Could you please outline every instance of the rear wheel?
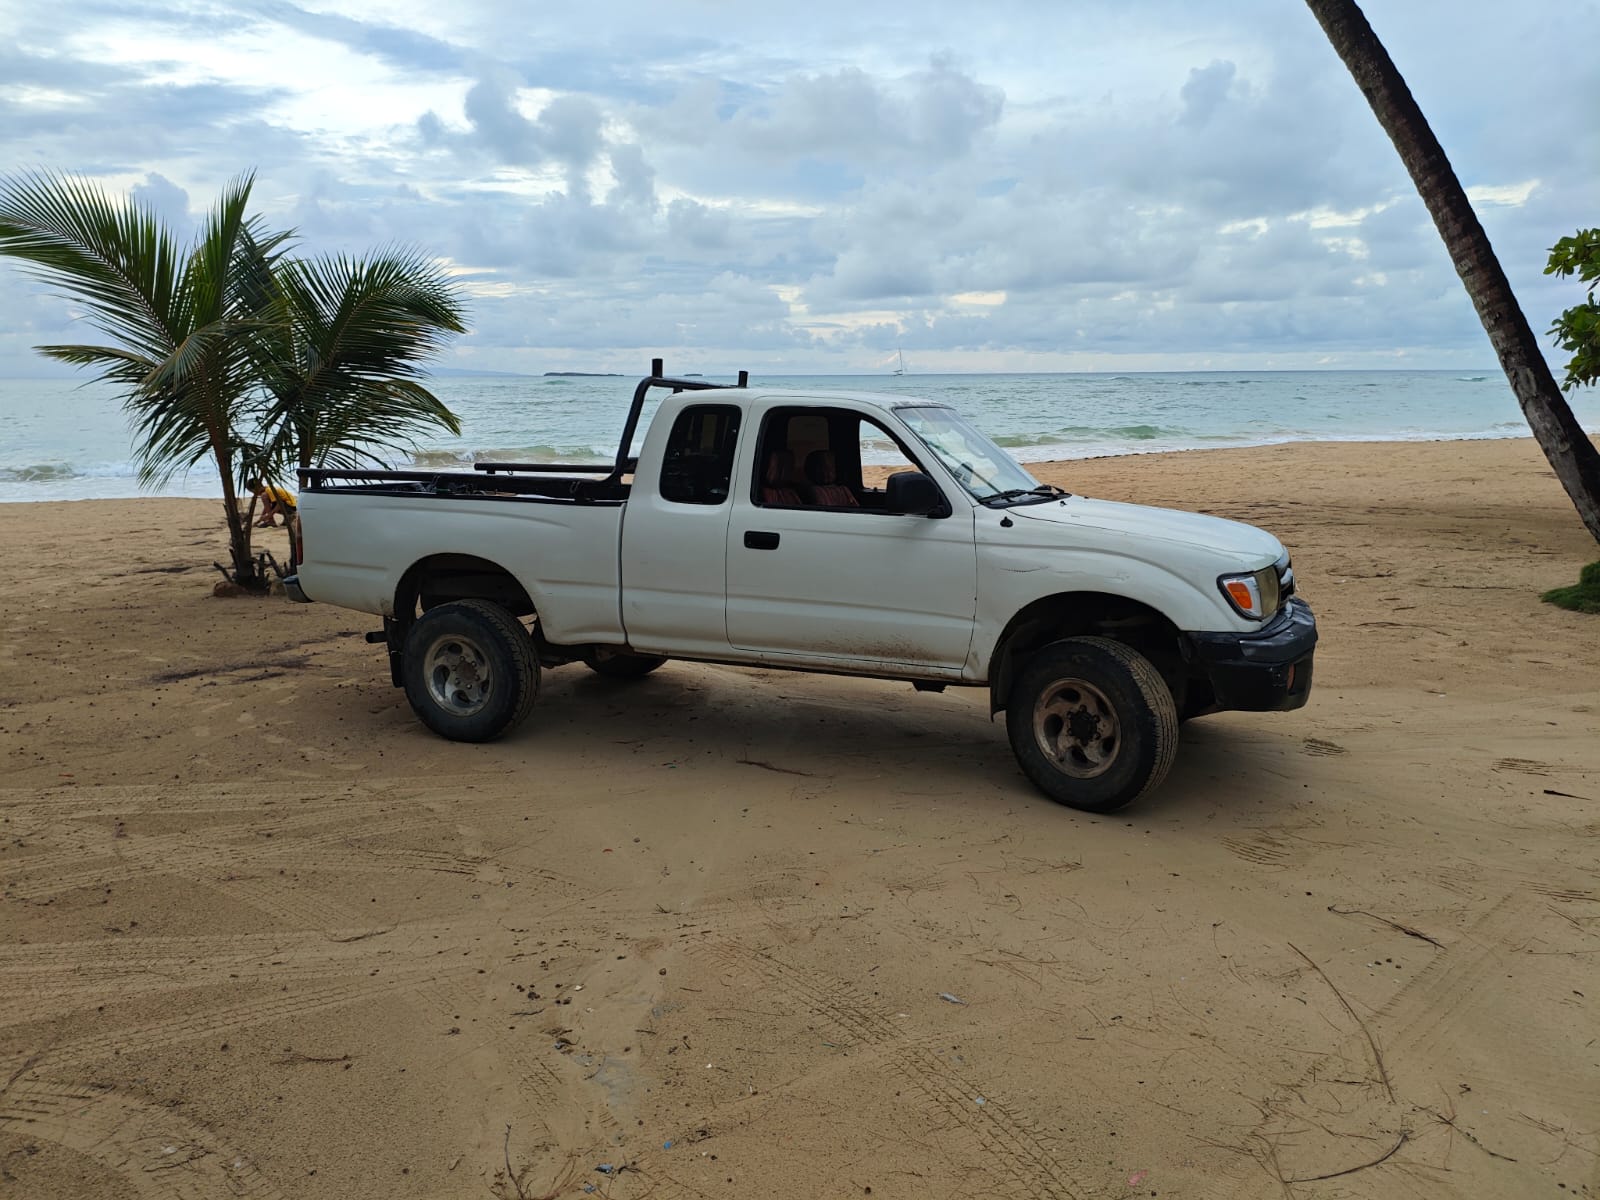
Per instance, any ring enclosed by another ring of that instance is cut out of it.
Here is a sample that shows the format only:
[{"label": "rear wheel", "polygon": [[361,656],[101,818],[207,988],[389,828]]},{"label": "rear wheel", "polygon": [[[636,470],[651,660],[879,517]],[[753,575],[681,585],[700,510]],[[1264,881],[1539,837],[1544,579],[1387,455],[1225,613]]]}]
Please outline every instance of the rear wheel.
[{"label": "rear wheel", "polygon": [[488,601],[473,599],[449,602],[430,609],[413,623],[406,637],[402,673],[407,698],[420,720],[436,733],[453,741],[488,742],[503,736],[528,716],[537,695],[541,676],[530,638],[516,618],[502,606]]},{"label": "rear wheel", "polygon": [[584,658],[585,665],[598,674],[611,679],[634,679],[643,677],[669,661],[663,656],[635,654],[596,646]]},{"label": "rear wheel", "polygon": [[1007,729],[1014,754],[1025,775],[1050,798],[1076,809],[1102,813],[1118,810],[1160,784],[1174,761],[1178,739],[1178,718],[1172,695],[1164,680],[1146,658],[1122,643],[1099,637],[1077,637],[1044,646],[1023,667],[1007,702]]}]

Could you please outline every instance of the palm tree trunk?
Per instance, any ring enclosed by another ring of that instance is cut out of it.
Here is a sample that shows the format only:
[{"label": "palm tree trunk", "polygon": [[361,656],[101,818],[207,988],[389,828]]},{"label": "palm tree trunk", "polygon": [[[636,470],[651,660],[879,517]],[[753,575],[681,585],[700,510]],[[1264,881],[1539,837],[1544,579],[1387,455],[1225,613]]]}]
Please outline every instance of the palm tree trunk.
[{"label": "palm tree trunk", "polygon": [[224,449],[213,442],[213,448],[224,495],[225,519],[229,534],[230,554],[234,571],[234,582],[249,590],[264,590],[264,581],[259,577],[252,551],[251,527],[247,518],[240,515],[233,477],[233,465]]},{"label": "palm tree trunk", "polygon": [[1600,542],[1600,452],[1581,428],[1561,392],[1478,219],[1445,154],[1405,82],[1354,0],[1305,0],[1333,46],[1350,71],[1397,150],[1438,229],[1534,435],[1590,533]]}]

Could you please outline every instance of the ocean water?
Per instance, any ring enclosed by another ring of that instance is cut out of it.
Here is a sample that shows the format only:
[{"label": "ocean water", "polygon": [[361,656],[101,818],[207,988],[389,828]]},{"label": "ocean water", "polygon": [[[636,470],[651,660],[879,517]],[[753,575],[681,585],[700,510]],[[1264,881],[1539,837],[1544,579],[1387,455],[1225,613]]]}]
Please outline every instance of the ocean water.
[{"label": "ocean water", "polygon": [[[835,391],[869,391],[949,402],[1024,462],[1118,454],[1291,442],[1468,439],[1528,436],[1528,430],[1504,377],[1496,370],[1475,371],[1389,371],[765,376],[752,378],[752,385]],[[0,502],[129,497],[144,494],[204,497],[221,496],[214,474],[203,465],[152,493],[141,490],[135,475],[128,422],[114,396],[101,386],[65,380],[0,380]],[[461,437],[430,436],[411,459],[392,462],[394,467],[459,468],[479,459],[607,462],[613,457],[636,377],[452,376],[433,380],[434,391],[461,417]],[[1600,403],[1591,392],[1568,398],[1585,429],[1600,432]]]}]

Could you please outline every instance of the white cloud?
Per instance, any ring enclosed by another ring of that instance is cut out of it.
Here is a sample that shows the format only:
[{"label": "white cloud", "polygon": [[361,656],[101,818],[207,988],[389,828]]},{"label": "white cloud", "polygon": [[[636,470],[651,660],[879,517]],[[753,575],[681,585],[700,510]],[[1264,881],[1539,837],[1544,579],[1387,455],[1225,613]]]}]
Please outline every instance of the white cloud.
[{"label": "white cloud", "polygon": [[1499,185],[1477,185],[1466,189],[1469,199],[1475,207],[1490,206],[1519,207],[1526,204],[1539,185],[1540,180],[1532,179],[1518,183]]},{"label": "white cloud", "polygon": [[[474,330],[460,354],[483,367],[542,369],[655,348],[742,356],[747,365],[839,370],[877,364],[898,341],[926,368],[1196,361],[1346,363],[1407,348],[1417,355],[1482,360],[1482,333],[1396,155],[1313,21],[1299,6],[1248,0],[1220,11],[1167,0],[1080,3],[818,0],[806,8],[607,0],[577,9],[490,0],[453,8],[402,0],[377,11],[355,0],[66,0],[49,8],[20,8],[0,65],[0,161],[81,173],[136,193],[177,224],[193,217],[239,169],[258,167],[257,204],[270,223],[298,228],[305,250],[352,251],[399,240],[450,261],[474,299]],[[1442,138],[1539,329],[1566,294],[1540,274],[1546,247],[1593,216],[1592,164],[1600,159],[1600,133],[1577,98],[1596,94],[1600,73],[1551,0],[1505,9],[1482,0],[1439,9],[1375,0],[1366,7]],[[26,346],[66,332],[65,308],[29,287],[7,289],[0,374],[36,368]]]}]

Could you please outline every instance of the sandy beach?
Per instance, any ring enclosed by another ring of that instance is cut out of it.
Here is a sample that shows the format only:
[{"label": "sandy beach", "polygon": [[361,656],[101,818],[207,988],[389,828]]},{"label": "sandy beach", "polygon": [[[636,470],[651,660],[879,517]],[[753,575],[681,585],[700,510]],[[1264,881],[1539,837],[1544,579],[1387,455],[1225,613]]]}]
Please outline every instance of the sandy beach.
[{"label": "sandy beach", "polygon": [[0,1197],[56,1198],[641,1197],[1499,1197],[1600,1196],[1600,622],[1538,601],[1600,555],[1531,440],[1401,444],[1308,444],[1048,464],[1035,473],[1079,493],[1207,511],[1264,526],[1285,540],[1322,631],[1312,703],[1294,714],[1223,714],[1187,724],[1175,770],[1158,794],[1111,818],[1055,807],[1021,777],[980,690],[917,695],[909,686],[683,664],[623,685],[573,666],[547,672],[535,717],[501,744],[452,745],[416,723],[357,612],[211,594],[226,540],[214,502],[160,499],[0,505],[0,674]]}]

